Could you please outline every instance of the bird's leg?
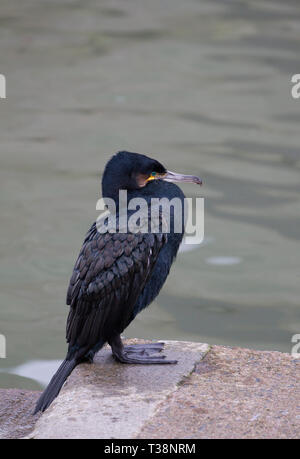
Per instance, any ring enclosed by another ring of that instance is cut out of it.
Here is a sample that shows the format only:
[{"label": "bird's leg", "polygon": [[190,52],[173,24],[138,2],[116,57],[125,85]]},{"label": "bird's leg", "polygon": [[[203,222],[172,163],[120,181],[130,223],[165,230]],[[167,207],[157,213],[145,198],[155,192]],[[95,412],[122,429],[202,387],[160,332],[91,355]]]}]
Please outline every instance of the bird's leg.
[{"label": "bird's leg", "polygon": [[82,359],[82,363],[88,363],[92,364],[93,363],[95,354],[102,348],[105,343],[103,340],[101,340],[91,349],[89,349]]},{"label": "bird's leg", "polygon": [[91,364],[93,363],[94,355],[89,354],[89,355],[83,357],[81,361],[81,363],[86,363]]},{"label": "bird's leg", "polygon": [[115,359],[122,363],[141,364],[175,364],[178,362],[175,360],[167,360],[164,355],[156,356],[151,356],[150,354],[161,351],[163,347],[163,343],[150,343],[147,345],[142,344],[140,345],[124,346],[119,335],[117,335],[108,341],[112,349],[113,355]]}]

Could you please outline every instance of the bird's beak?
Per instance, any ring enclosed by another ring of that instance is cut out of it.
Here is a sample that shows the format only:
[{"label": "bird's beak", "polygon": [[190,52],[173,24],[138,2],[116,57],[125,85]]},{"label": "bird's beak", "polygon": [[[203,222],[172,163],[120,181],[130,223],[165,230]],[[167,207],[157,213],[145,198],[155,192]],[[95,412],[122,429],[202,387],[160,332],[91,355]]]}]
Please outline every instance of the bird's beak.
[{"label": "bird's beak", "polygon": [[166,175],[163,176],[162,179],[169,182],[183,182],[194,183],[200,185],[202,185],[202,181],[199,177],[191,175],[185,175],[176,173],[169,171],[167,171]]}]

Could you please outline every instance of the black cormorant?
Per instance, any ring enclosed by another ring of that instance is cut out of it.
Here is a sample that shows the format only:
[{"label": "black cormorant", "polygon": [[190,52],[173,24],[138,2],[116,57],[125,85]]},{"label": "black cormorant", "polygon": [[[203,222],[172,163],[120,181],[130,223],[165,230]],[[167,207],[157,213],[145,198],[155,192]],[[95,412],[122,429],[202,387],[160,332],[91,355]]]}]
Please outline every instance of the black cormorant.
[{"label": "black cormorant", "polygon": [[[58,394],[65,380],[79,363],[86,361],[92,362],[95,354],[107,343],[111,346],[113,355],[119,362],[137,364],[170,364],[178,362],[165,359],[163,355],[154,355],[163,349],[163,343],[154,343],[123,346],[120,335],[140,311],[150,304],[158,294],[166,279],[183,237],[184,222],[179,233],[172,229],[175,214],[171,214],[171,230],[168,235],[162,230],[155,232],[99,232],[95,221],[87,234],[74,267],[67,294],[67,303],[70,309],[67,321],[66,336],[68,344],[68,352],[65,359],[39,399],[34,412],[44,411]],[[196,176],[177,174],[169,171],[159,162],[144,155],[123,151],[114,155],[106,165],[102,181],[102,194],[104,198],[111,198],[116,204],[116,217],[119,217],[119,190],[126,190],[128,199],[144,198],[149,205],[152,198],[179,198],[183,205],[184,195],[179,187],[169,182],[192,182],[201,185],[201,180]]]}]

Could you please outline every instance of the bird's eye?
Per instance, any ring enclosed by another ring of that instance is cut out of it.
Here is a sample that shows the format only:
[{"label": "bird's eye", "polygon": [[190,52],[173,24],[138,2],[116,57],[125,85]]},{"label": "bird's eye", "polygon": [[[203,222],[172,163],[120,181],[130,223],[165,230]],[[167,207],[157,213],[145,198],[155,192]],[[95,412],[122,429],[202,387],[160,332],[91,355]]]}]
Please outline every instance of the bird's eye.
[{"label": "bird's eye", "polygon": [[157,172],[153,171],[148,177],[146,181],[149,182],[147,181],[151,181],[155,179],[157,174]]}]

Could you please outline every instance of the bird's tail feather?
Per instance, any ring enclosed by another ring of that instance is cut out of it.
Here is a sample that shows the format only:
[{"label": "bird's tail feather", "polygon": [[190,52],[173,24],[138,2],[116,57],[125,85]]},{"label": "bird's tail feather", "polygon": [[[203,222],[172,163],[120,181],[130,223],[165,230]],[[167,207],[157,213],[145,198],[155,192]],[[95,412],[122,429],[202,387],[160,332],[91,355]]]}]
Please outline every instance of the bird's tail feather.
[{"label": "bird's tail feather", "polygon": [[45,411],[56,397],[59,393],[65,381],[70,374],[77,365],[79,363],[78,360],[74,358],[70,360],[64,360],[55,374],[52,378],[49,384],[45,390],[40,397],[37,403],[33,414],[35,414],[39,411]]}]

